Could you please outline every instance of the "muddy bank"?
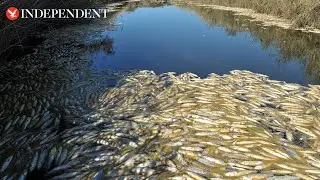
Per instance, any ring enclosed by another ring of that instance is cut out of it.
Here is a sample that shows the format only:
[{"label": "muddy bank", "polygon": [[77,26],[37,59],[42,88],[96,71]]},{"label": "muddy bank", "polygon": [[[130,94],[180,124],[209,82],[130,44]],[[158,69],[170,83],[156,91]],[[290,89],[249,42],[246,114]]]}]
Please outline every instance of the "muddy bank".
[{"label": "muddy bank", "polygon": [[[247,16],[252,18],[256,21],[262,21],[264,26],[277,26],[286,29],[292,29],[301,31],[306,32],[316,33],[319,34],[320,32],[319,26],[318,24],[314,24],[309,26],[305,25],[301,27],[297,27],[297,26],[294,21],[288,18],[283,18],[270,14],[266,14],[269,12],[262,13],[255,10],[254,11],[255,7],[249,7],[245,8],[237,7],[232,4],[228,4],[216,2],[200,1],[184,1],[174,0],[171,2],[176,3],[186,3],[198,6],[216,9],[230,11],[235,12],[236,15],[242,15]],[[315,13],[320,13],[320,12],[319,8],[315,8]],[[219,5],[222,4],[224,5]],[[253,9],[248,9],[251,8]]]}]

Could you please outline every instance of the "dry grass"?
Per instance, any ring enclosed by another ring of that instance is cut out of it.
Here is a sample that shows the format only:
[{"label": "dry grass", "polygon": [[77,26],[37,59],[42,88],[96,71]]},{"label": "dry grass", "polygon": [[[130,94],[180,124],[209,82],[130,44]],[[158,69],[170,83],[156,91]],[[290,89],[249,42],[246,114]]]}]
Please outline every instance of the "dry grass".
[{"label": "dry grass", "polygon": [[314,27],[320,29],[320,0],[189,0],[196,2],[201,3],[221,5],[226,6],[246,8],[252,9],[260,13],[262,13],[274,15],[291,20],[298,27]]}]

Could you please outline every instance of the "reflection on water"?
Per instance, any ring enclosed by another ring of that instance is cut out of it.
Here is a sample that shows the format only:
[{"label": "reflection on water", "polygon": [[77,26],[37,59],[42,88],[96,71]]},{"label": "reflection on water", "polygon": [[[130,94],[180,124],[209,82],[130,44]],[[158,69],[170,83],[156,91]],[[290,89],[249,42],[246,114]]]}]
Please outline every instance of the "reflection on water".
[{"label": "reflection on water", "polygon": [[273,79],[282,80],[306,85],[307,83],[318,84],[320,81],[320,44],[320,36],[316,35],[272,27],[262,27],[256,22],[250,22],[249,18],[234,16],[231,12],[209,9],[210,8],[182,5],[178,5],[181,7],[173,6],[167,6],[152,8],[148,7],[138,8],[125,13],[116,18],[116,23],[121,24],[119,29],[112,31],[106,31],[105,35],[112,38],[114,41],[112,46],[115,53],[111,56],[103,50],[99,50],[90,53],[94,66],[102,69],[106,67],[119,70],[142,69],[148,69],[153,70],[157,73],[172,71],[179,73],[188,72],[192,72],[204,77],[213,72],[223,74],[235,69],[247,70],[268,75]]},{"label": "reflection on water", "polygon": [[259,23],[252,23],[248,18],[244,17],[234,16],[232,12],[220,11],[214,10],[209,8],[184,5],[180,5],[186,9],[194,12],[204,20],[209,26],[214,27],[219,26],[224,27],[226,31],[229,35],[236,36],[238,32],[249,32],[252,37],[257,41],[258,41],[263,49],[267,49],[269,47],[274,47],[278,48],[279,53],[279,57],[277,59],[280,63],[284,63],[288,61],[297,61],[305,66],[306,75],[315,78],[319,81],[320,73],[320,36],[316,34],[308,33],[301,32],[293,30],[286,30],[276,27],[261,27]]},{"label": "reflection on water", "polygon": [[105,52],[105,53],[109,55],[113,55],[115,53],[112,46],[113,42],[113,39],[107,38],[103,39],[101,41],[93,42],[87,45],[87,50],[90,52],[95,52],[101,50]]},{"label": "reflection on water", "polygon": [[105,38],[99,41],[91,42],[86,46],[88,53],[91,53],[97,55],[95,56],[90,56],[97,59],[96,62],[95,60],[92,66],[93,66],[92,68],[98,70],[102,68],[100,67],[104,67],[103,65],[103,61],[99,61],[99,58],[96,58],[102,55],[102,56],[106,56],[108,57],[115,54],[115,52],[113,48],[113,39],[107,38]]}]

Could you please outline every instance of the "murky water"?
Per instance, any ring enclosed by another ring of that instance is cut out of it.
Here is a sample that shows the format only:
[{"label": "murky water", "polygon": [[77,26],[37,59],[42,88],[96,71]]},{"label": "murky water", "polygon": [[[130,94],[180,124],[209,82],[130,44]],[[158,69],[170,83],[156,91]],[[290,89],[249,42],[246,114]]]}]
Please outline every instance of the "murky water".
[{"label": "murky water", "polygon": [[192,72],[202,77],[206,77],[210,73],[223,74],[235,69],[247,70],[268,75],[272,79],[301,84],[320,84],[320,36],[296,31],[286,30],[274,27],[264,27],[256,22],[251,22],[249,18],[245,17],[234,16],[232,12],[216,10],[202,7],[185,6],[181,5],[177,6],[167,5],[167,6],[151,8],[147,7],[138,8],[132,11],[121,14],[115,20],[118,25],[115,31],[104,31],[105,35],[113,39],[112,54],[99,49],[90,53],[93,64],[97,69],[111,68],[118,70],[144,69],[153,70],[157,73],[172,71],[179,73]]}]

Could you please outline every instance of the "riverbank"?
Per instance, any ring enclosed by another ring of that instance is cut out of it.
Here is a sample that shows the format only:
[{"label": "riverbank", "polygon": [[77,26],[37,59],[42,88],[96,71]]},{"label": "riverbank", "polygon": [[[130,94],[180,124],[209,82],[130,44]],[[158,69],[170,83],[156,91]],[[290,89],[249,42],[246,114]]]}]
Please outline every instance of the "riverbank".
[{"label": "riverbank", "polygon": [[241,15],[250,17],[254,20],[263,22],[263,25],[268,26],[276,26],[281,27],[287,29],[293,29],[302,31],[307,32],[316,33],[320,33],[320,4],[315,2],[313,4],[310,2],[297,3],[296,5],[299,10],[287,8],[292,6],[286,4],[283,6],[278,6],[278,1],[269,1],[266,3],[258,3],[259,0],[253,1],[243,2],[247,0],[230,1],[208,0],[191,0],[189,1],[173,0],[172,3],[186,3],[198,6],[235,12],[237,15]]}]

